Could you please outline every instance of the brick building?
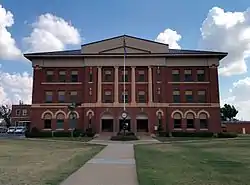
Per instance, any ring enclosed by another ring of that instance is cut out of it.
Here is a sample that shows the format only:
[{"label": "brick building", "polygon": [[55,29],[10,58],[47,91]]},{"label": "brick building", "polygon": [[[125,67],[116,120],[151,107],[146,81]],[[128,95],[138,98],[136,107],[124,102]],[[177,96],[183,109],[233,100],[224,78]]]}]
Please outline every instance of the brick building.
[{"label": "brick building", "polygon": [[[227,55],[227,53],[206,51],[184,50],[169,49],[169,45],[125,35],[83,45],[77,50],[25,54],[26,58],[30,60],[34,69],[33,82],[32,112],[31,117],[32,125],[40,129],[51,130],[67,130],[73,128],[85,129],[91,127],[97,132],[116,132],[121,129],[123,106],[124,97],[126,104],[127,120],[130,130],[137,132],[148,132],[152,133],[159,123],[163,126],[164,130],[177,131],[208,131],[217,132],[221,131],[218,78],[218,71],[219,61]],[[74,112],[75,120],[67,108],[73,101],[79,105]],[[126,62],[125,73],[124,70],[124,58]],[[124,48],[126,48],[126,58],[124,54]],[[124,79],[125,81],[125,92],[124,89]]]},{"label": "brick building", "polygon": [[31,106],[32,105],[30,105],[19,103],[20,104],[12,105],[11,118],[11,125],[14,126],[28,126],[29,128],[30,122]]}]

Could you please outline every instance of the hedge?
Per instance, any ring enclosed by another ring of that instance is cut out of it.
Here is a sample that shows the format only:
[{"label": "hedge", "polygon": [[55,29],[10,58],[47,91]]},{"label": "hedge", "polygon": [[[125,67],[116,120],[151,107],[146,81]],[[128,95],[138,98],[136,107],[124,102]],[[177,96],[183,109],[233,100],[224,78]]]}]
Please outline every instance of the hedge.
[{"label": "hedge", "polygon": [[214,135],[214,133],[210,132],[172,132],[172,136],[175,137],[213,137]]},{"label": "hedge", "polygon": [[237,134],[236,133],[224,132],[220,132],[222,133],[218,133],[217,137],[220,138],[233,138],[237,137]]},{"label": "hedge", "polygon": [[138,140],[138,138],[134,135],[125,136],[121,135],[116,135],[118,136],[113,136],[112,135],[111,140],[116,141],[129,141]]}]

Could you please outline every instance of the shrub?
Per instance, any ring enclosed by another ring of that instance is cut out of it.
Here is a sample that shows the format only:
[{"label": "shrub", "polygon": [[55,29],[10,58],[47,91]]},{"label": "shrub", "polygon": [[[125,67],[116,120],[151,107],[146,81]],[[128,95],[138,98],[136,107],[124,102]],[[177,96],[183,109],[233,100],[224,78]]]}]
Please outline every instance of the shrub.
[{"label": "shrub", "polygon": [[138,138],[134,135],[125,136],[121,135],[116,135],[118,136],[113,136],[112,135],[111,140],[116,141],[129,141],[138,140]]},{"label": "shrub", "polygon": [[[135,133],[130,131],[129,132],[125,132],[125,137],[126,136],[135,136]],[[121,131],[117,133],[117,136],[123,136],[124,134],[124,132],[122,131]]]},{"label": "shrub", "polygon": [[233,138],[237,137],[237,134],[236,133],[224,132],[220,132],[222,133],[218,133],[217,137],[220,138]]},{"label": "shrub", "polygon": [[44,132],[25,132],[25,137],[30,138],[39,138],[52,137],[52,132],[46,132],[42,131]]},{"label": "shrub", "polygon": [[211,132],[172,132],[172,136],[175,137],[213,137],[214,134]]},{"label": "shrub", "polygon": [[168,132],[160,131],[159,133],[158,131],[158,136],[161,137],[169,137],[169,133]]},{"label": "shrub", "polygon": [[57,131],[56,130],[53,134],[54,137],[71,137],[71,132]]}]

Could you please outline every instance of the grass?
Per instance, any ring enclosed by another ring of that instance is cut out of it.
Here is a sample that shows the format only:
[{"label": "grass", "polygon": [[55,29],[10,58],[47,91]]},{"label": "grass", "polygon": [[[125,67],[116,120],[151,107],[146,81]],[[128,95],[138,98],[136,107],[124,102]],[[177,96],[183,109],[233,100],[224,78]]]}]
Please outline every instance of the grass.
[{"label": "grass", "polygon": [[58,184],[79,168],[86,162],[101,150],[104,146],[94,145],[89,145],[79,142],[63,142],[40,140],[41,141],[21,140],[0,140],[0,185],[25,185],[29,184],[36,185],[56,185]]},{"label": "grass", "polygon": [[185,141],[200,140],[213,140],[218,138],[206,137],[156,137],[154,138],[161,142],[165,142],[180,141]]},{"label": "grass", "polygon": [[93,137],[52,137],[48,138],[40,138],[42,139],[51,140],[55,140],[70,141],[74,141],[87,142],[93,139]]},{"label": "grass", "polygon": [[249,171],[250,167],[250,139],[232,139],[228,140],[193,141],[188,143],[184,142],[175,142],[162,144],[144,145],[135,145],[135,153],[138,177],[140,185],[216,185],[247,185],[250,181]]}]

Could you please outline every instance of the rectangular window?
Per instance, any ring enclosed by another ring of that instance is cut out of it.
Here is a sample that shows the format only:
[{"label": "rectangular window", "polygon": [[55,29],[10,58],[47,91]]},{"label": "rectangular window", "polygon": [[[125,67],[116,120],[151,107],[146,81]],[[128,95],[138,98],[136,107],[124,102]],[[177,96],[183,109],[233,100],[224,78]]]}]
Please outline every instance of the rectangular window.
[{"label": "rectangular window", "polygon": [[181,119],[174,119],[174,128],[178,128],[177,129],[181,128]]},{"label": "rectangular window", "polygon": [[138,94],[138,103],[146,103],[145,91],[139,91]]},{"label": "rectangular window", "polygon": [[204,90],[199,90],[197,93],[198,102],[201,103],[206,103],[206,91]]},{"label": "rectangular window", "polygon": [[202,69],[198,70],[197,71],[197,81],[205,81],[205,71]]},{"label": "rectangular window", "polygon": [[180,80],[180,74],[179,70],[172,70],[172,81],[175,82],[179,82]]},{"label": "rectangular window", "polygon": [[20,116],[21,112],[21,110],[17,109],[16,112],[16,116]]},{"label": "rectangular window", "polygon": [[125,91],[125,94],[123,91],[121,96],[121,100],[123,103],[125,98],[125,103],[128,103],[128,91]]},{"label": "rectangular window", "polygon": [[66,71],[59,71],[59,82],[66,82]]},{"label": "rectangular window", "polygon": [[22,111],[22,115],[25,116],[27,116],[27,109],[23,109]]},{"label": "rectangular window", "polygon": [[46,71],[46,82],[53,82],[54,74],[54,72],[52,71]]},{"label": "rectangular window", "polygon": [[93,82],[93,73],[91,71],[89,74],[89,82]]},{"label": "rectangular window", "polygon": [[105,103],[113,103],[112,100],[112,92],[110,90],[106,90],[105,92],[104,90],[104,94],[103,101]]},{"label": "rectangular window", "polygon": [[112,82],[113,80],[112,75],[112,71],[108,69],[105,69],[104,72],[104,82]]},{"label": "rectangular window", "polygon": [[208,124],[207,119],[200,119],[200,128],[203,129],[207,129],[208,128]]},{"label": "rectangular window", "polygon": [[191,90],[186,90],[188,91],[185,91],[186,102],[189,103],[193,103],[193,94]]},{"label": "rectangular window", "polygon": [[144,70],[140,70],[139,72],[138,70],[138,82],[145,82],[145,71]]},{"label": "rectangular window", "polygon": [[125,82],[128,82],[129,80],[128,72],[129,71],[125,70],[125,74],[124,76],[124,71],[122,71],[122,81],[123,83],[125,79]]},{"label": "rectangular window", "polygon": [[52,103],[53,97],[53,92],[51,91],[46,91],[45,94],[46,98],[45,96],[45,102],[48,103]]},{"label": "rectangular window", "polygon": [[187,119],[187,128],[194,128],[194,119]]},{"label": "rectangular window", "polygon": [[71,71],[71,82],[78,82],[78,71]]},{"label": "rectangular window", "polygon": [[157,82],[161,81],[161,71],[159,66],[158,65],[156,72],[157,73],[156,78]]},{"label": "rectangular window", "polygon": [[180,103],[180,90],[174,90],[173,93],[173,102],[176,103]]},{"label": "rectangular window", "polygon": [[58,102],[60,103],[64,103],[65,101],[65,91],[58,91]]},{"label": "rectangular window", "polygon": [[63,128],[64,122],[64,120],[63,119],[59,119],[57,120],[56,121],[56,129],[63,129],[64,127]]},{"label": "rectangular window", "polygon": [[44,122],[44,129],[51,129],[51,120],[47,119],[45,119]]},{"label": "rectangular window", "polygon": [[78,95],[77,91],[71,91],[70,94],[70,101],[71,103],[75,102],[76,103],[78,99]]},{"label": "rectangular window", "polygon": [[185,81],[192,81],[192,70],[184,70],[184,75]]}]

